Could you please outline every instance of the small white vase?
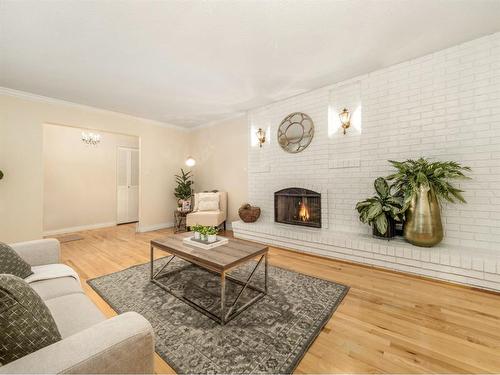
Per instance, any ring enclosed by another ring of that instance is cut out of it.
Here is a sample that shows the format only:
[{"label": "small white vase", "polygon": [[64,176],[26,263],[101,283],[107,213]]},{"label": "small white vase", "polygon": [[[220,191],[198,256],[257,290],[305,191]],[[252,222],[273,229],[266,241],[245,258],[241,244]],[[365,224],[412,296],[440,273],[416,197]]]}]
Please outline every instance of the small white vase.
[{"label": "small white vase", "polygon": [[215,235],[208,235],[208,242],[211,243],[215,242],[217,240],[217,236]]},{"label": "small white vase", "polygon": [[199,232],[194,232],[194,238],[197,240],[201,239],[199,238],[201,237]]},{"label": "small white vase", "polygon": [[203,234],[202,235],[201,233],[200,238],[202,241],[207,241],[207,236]]}]

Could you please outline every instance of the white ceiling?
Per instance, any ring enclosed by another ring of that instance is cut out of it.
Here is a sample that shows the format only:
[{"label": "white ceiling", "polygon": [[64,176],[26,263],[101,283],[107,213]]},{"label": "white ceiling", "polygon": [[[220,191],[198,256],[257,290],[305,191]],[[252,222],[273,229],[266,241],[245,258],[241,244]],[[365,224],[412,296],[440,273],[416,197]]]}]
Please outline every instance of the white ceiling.
[{"label": "white ceiling", "polygon": [[0,0],[0,86],[116,111],[187,127],[191,127],[232,116],[242,111],[416,57],[500,30],[500,0],[370,0],[328,1],[324,0],[266,1],[88,1]]}]

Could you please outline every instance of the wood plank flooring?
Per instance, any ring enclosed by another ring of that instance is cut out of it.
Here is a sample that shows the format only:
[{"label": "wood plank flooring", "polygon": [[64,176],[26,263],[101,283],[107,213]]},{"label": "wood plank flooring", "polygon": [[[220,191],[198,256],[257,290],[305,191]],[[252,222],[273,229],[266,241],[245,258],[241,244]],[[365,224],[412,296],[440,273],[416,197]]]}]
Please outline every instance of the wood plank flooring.
[{"label": "wood plank flooring", "polygon": [[[270,264],[348,285],[352,287],[341,305],[310,348],[297,368],[297,373],[500,373],[500,295],[416,277],[279,249],[271,248],[269,255]],[[76,269],[83,281],[85,291],[107,316],[112,316],[116,313],[85,283],[87,279],[111,273],[149,260],[149,241],[171,233],[171,229],[145,233],[135,233],[135,225],[124,225],[117,227],[78,232],[85,239],[62,244],[62,256],[65,263]],[[157,373],[173,373],[172,369],[157,355],[156,368]],[[158,257],[165,255],[158,251]]]}]

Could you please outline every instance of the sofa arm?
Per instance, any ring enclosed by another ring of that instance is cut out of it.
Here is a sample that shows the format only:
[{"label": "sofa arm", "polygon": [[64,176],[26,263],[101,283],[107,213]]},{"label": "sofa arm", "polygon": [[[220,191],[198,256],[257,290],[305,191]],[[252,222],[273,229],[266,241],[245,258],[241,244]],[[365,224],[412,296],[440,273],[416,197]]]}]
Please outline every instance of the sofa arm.
[{"label": "sofa arm", "polygon": [[60,242],[56,239],[44,239],[38,240],[9,244],[22,258],[32,266],[60,263]]},{"label": "sofa arm", "polygon": [[28,355],[4,366],[0,367],[0,373],[10,374],[17,373],[30,373],[57,374],[61,373],[80,374],[116,374],[121,373],[152,374],[154,370],[154,334],[150,323],[142,316],[134,312],[129,312],[111,318]]}]

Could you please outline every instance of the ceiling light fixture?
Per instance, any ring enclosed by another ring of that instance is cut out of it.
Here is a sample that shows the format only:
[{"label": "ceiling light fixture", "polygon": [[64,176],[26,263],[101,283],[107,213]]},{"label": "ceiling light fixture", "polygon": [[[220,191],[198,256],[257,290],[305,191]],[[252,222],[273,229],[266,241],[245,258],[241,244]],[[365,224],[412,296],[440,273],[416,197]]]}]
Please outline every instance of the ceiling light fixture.
[{"label": "ceiling light fixture", "polygon": [[99,144],[101,140],[101,135],[99,134],[82,132],[81,135],[81,139],[85,144],[95,146]]}]

